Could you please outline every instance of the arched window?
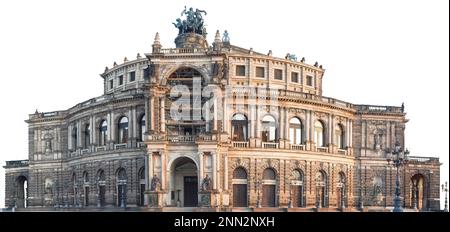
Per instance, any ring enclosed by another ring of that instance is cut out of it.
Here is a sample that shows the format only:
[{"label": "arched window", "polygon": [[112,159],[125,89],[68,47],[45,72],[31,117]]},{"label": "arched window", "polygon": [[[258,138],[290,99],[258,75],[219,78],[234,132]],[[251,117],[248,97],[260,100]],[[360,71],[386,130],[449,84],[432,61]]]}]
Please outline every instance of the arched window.
[{"label": "arched window", "polygon": [[106,145],[108,129],[107,122],[108,121],[104,120],[100,123],[99,132],[99,145],[102,146]]},{"label": "arched window", "polygon": [[304,184],[303,186],[304,180],[304,176],[302,171],[297,169],[294,169],[292,173],[291,189],[292,199],[291,198],[293,207],[303,207],[305,206],[304,201],[305,203],[304,195],[305,197],[304,190]]},{"label": "arched window", "polygon": [[77,149],[78,141],[78,133],[76,125],[73,125],[72,130],[72,149],[75,150]]},{"label": "arched window", "polygon": [[247,185],[248,181],[247,178],[248,176],[246,170],[242,167],[237,167],[233,172],[233,177],[232,181],[233,185],[233,207],[248,207],[248,200]]},{"label": "arched window", "polygon": [[141,116],[139,123],[139,141],[144,141],[144,140],[146,129],[145,114]]},{"label": "arched window", "polygon": [[121,117],[119,121],[118,128],[118,143],[127,143],[128,139],[128,121],[127,117]]},{"label": "arched window", "polygon": [[242,114],[235,114],[232,119],[232,140],[235,141],[247,141],[248,139],[248,121],[246,116]]},{"label": "arched window", "polygon": [[295,118],[291,118],[289,122],[289,133],[290,143],[293,144],[298,144],[296,145],[302,144],[303,140],[302,139],[302,124],[300,120],[298,118],[294,117]]},{"label": "arched window", "polygon": [[320,208],[321,207],[326,207],[328,204],[328,192],[327,177],[325,172],[324,171],[320,171],[318,172],[317,172],[315,177],[316,187],[316,207]]},{"label": "arched window", "polygon": [[338,124],[335,130],[335,139],[336,144],[339,149],[343,149],[344,147],[344,133],[343,126],[340,124]]},{"label": "arched window", "polygon": [[86,124],[84,132],[84,148],[88,148],[88,147],[90,144],[91,129],[90,124]]},{"label": "arched window", "polygon": [[126,189],[127,181],[127,176],[126,172],[124,168],[119,168],[119,169],[117,172],[117,190],[118,198],[117,198],[119,207],[126,207],[127,195],[126,197],[127,187]]},{"label": "arched window", "polygon": [[83,174],[84,188],[84,206],[89,206],[89,194],[90,190],[89,181],[89,176],[88,172],[85,171]]},{"label": "arched window", "polygon": [[324,127],[322,122],[320,121],[316,121],[314,125],[314,129],[315,141],[317,147],[323,147],[325,146],[324,139]]},{"label": "arched window", "polygon": [[338,195],[337,193],[338,199],[338,207],[341,208],[345,208],[346,202],[346,194],[347,190],[346,185],[346,177],[344,173],[343,172],[339,172],[338,178],[338,190],[337,188]]},{"label": "arched window", "polygon": [[262,206],[265,207],[275,207],[276,205],[276,176],[275,171],[271,168],[267,168],[263,171],[263,175],[262,196]]},{"label": "arched window", "polygon": [[146,186],[145,177],[145,167],[141,167],[143,168],[140,168],[139,173],[138,171],[140,187],[139,192],[139,206],[144,206],[145,202],[145,190]]},{"label": "arched window", "polygon": [[276,135],[277,131],[276,122],[273,116],[269,115],[267,115],[263,117],[262,122],[262,141],[265,142],[275,142],[277,141],[277,137]]},{"label": "arched window", "polygon": [[99,207],[103,207],[105,204],[106,183],[106,180],[104,171],[101,168],[97,173],[97,192],[98,196],[97,201],[97,206]]}]

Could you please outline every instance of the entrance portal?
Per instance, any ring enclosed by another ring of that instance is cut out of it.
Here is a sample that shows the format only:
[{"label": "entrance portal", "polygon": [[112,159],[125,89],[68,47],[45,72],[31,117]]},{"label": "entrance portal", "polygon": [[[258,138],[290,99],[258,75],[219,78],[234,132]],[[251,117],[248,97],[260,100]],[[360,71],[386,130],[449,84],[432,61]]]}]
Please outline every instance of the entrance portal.
[{"label": "entrance portal", "polygon": [[171,170],[171,181],[169,182],[171,193],[171,205],[179,207],[196,207],[198,204],[198,184],[197,167],[193,160],[186,157],[182,157],[175,160],[172,165]]}]

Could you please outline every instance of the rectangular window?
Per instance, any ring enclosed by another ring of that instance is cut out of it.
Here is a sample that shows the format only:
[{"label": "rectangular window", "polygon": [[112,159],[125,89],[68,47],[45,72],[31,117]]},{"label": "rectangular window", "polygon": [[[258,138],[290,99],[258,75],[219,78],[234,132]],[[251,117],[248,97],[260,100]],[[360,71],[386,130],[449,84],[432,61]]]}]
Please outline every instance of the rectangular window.
[{"label": "rectangular window", "polygon": [[256,67],[256,71],[255,73],[256,75],[254,76],[264,78],[265,76],[265,68],[263,67]]},{"label": "rectangular window", "polygon": [[120,76],[119,77],[119,86],[123,85],[123,75],[122,75]]},{"label": "rectangular window", "polygon": [[135,71],[133,71],[129,73],[129,81],[131,82],[135,81]]},{"label": "rectangular window", "polygon": [[114,85],[113,87],[113,82],[112,78],[109,82],[109,88],[112,89],[113,89]]},{"label": "rectangular window", "polygon": [[245,76],[245,65],[237,65],[236,68],[236,74],[234,75],[239,76]]},{"label": "rectangular window", "polygon": [[280,69],[275,69],[274,72],[274,79],[279,80],[283,80],[283,71]]},{"label": "rectangular window", "polygon": [[313,79],[312,78],[314,77],[310,76],[305,77],[307,78],[306,82],[308,86],[313,86]]},{"label": "rectangular window", "polygon": [[291,82],[299,83],[298,82],[299,79],[298,78],[299,74],[296,72],[291,72]]}]

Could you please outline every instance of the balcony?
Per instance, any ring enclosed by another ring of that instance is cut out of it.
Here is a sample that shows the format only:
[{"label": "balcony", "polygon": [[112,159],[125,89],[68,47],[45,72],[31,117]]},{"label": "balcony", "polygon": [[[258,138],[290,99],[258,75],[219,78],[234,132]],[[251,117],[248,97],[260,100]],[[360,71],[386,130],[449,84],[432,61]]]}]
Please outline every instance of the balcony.
[{"label": "balcony", "polygon": [[117,150],[126,149],[127,148],[127,144],[125,143],[121,143],[123,144],[116,144],[114,145],[114,149]]},{"label": "balcony", "polygon": [[5,168],[23,167],[25,167],[29,165],[29,160],[16,160],[12,161],[6,161],[6,165]]},{"label": "balcony", "polygon": [[266,149],[276,149],[280,146],[279,145],[278,143],[270,142],[262,142],[262,147]]},{"label": "balcony", "polygon": [[249,142],[241,141],[232,141],[232,146],[235,148],[248,148],[249,146]]},{"label": "balcony", "polygon": [[305,149],[305,145],[301,144],[290,144],[290,149],[293,150],[300,150],[304,151]]}]

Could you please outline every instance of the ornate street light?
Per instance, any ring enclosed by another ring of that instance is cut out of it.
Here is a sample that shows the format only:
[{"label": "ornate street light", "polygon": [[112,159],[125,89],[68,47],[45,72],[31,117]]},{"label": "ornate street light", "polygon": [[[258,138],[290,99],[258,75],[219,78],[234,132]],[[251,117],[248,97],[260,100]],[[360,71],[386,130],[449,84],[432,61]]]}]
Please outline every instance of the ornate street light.
[{"label": "ornate street light", "polygon": [[444,212],[448,212],[448,208],[447,193],[448,193],[447,180],[445,183],[445,187],[444,184],[441,185],[443,193],[444,191],[445,193],[445,197],[444,208]]},{"label": "ornate street light", "polygon": [[388,164],[392,164],[396,169],[396,185],[394,201],[394,207],[393,212],[403,212],[403,210],[401,206],[400,189],[400,183],[399,168],[407,163],[407,156],[410,152],[407,150],[403,151],[401,147],[400,142],[397,140],[395,144],[395,147],[392,153],[393,156],[390,155],[387,160]]}]

